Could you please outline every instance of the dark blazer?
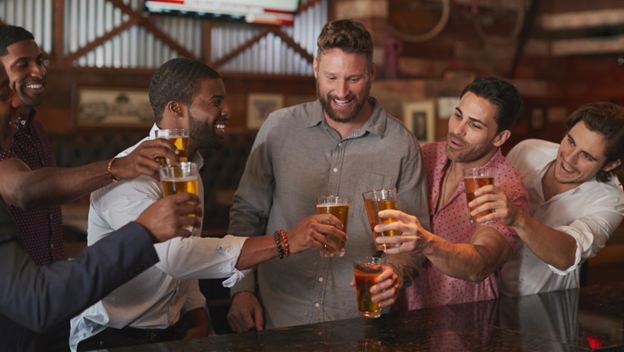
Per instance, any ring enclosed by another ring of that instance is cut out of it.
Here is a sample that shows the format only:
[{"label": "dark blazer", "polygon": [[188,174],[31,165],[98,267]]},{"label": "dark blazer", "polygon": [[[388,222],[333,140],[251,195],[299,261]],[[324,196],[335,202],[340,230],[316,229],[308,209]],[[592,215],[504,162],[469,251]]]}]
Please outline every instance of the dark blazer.
[{"label": "dark blazer", "polygon": [[128,281],[159,261],[149,236],[141,225],[132,222],[92,246],[85,249],[80,257],[72,261],[64,261],[41,267],[37,266],[24,249],[18,227],[1,196],[0,199],[0,351],[20,351],[45,349],[38,334],[61,321],[70,319],[101,299],[117,287]]}]

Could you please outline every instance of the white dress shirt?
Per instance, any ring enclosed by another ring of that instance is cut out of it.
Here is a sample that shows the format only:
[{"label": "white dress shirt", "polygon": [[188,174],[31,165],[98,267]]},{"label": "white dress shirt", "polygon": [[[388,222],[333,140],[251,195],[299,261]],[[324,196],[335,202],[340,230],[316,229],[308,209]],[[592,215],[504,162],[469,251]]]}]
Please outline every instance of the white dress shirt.
[{"label": "white dress shirt", "polygon": [[[177,238],[153,245],[161,261],[135,278],[112,292],[102,300],[89,308],[71,321],[70,348],[75,351],[79,342],[102,331],[107,327],[120,328],[127,327],[151,329],[157,328],[164,329],[174,324],[187,312],[205,306],[205,299],[199,290],[197,280],[191,279],[206,278],[228,278],[223,285],[229,288],[252,270],[239,271],[235,268],[241,249],[246,238],[228,235],[222,239],[200,237],[201,226],[188,238]],[[114,183],[92,193],[89,215],[88,236],[88,246],[93,244],[115,230],[134,220],[150,205],[162,198],[162,190],[159,182],[148,176],[142,175],[133,180]],[[154,137],[154,131],[158,129],[155,124],[148,137],[118,155],[120,157],[127,155],[141,143]],[[198,193],[203,211],[204,198],[203,185],[200,177],[198,181]],[[203,159],[197,151],[191,161],[198,163],[198,170],[203,166]]]},{"label": "white dress shirt", "polygon": [[542,179],[552,162],[556,160],[559,145],[546,141],[531,139],[520,143],[509,152],[507,159],[522,173],[525,186],[529,194],[531,210],[531,216],[545,226],[567,233],[576,240],[577,246],[574,264],[564,272],[540,260],[521,240],[516,244],[516,249],[507,263],[502,267],[499,288],[500,294],[508,296],[524,295],[579,287],[579,267],[587,259],[595,256],[621,222],[624,215],[624,198],[622,187],[616,177],[612,177],[608,182],[598,182],[595,178],[563,193],[557,195],[546,201],[542,187]]}]

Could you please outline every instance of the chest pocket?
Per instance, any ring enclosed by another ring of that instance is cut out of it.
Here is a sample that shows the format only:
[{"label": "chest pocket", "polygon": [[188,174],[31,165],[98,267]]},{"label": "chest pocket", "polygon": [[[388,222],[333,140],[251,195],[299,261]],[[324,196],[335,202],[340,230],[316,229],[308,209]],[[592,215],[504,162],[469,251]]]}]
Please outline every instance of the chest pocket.
[{"label": "chest pocket", "polygon": [[396,179],[391,177],[381,175],[373,174],[362,174],[355,190],[355,194],[351,200],[351,203],[354,207],[354,214],[361,214],[366,218],[366,212],[362,195],[362,193],[370,191],[396,187]]}]

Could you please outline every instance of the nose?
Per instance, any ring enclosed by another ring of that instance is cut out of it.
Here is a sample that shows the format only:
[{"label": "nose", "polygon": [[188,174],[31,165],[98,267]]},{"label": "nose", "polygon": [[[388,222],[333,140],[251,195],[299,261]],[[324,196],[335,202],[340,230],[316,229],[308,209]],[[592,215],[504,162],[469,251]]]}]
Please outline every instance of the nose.
[{"label": "nose", "polygon": [[[465,119],[455,126],[455,127],[452,131],[453,133],[457,135],[462,136],[466,135],[467,124],[466,119]],[[452,117],[450,121],[452,121],[453,117]]]},{"label": "nose", "polygon": [[232,111],[226,101],[223,101],[223,107],[221,112],[221,116],[226,117],[224,118],[229,119],[232,115]]},{"label": "nose", "polygon": [[347,82],[343,80],[339,80],[336,87],[335,91],[336,93],[336,97],[340,99],[345,98],[348,96],[349,92],[349,87]]},{"label": "nose", "polygon": [[40,79],[46,78],[45,77],[47,72],[45,67],[43,63],[39,64],[34,64],[33,66],[33,70],[31,71],[31,75]]}]

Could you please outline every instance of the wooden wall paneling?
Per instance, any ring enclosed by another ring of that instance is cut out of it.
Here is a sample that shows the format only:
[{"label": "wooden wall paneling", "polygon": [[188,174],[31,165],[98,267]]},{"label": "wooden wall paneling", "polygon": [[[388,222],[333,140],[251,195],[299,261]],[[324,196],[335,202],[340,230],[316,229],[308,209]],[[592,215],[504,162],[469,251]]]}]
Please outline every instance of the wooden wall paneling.
[{"label": "wooden wall paneling", "polygon": [[202,56],[203,62],[207,65],[212,66],[211,57],[212,35],[213,21],[205,19],[202,22]]},{"label": "wooden wall paneling", "polygon": [[64,22],[65,0],[54,0],[53,5],[53,52],[52,54],[54,58],[51,63],[57,66],[61,66],[65,65],[63,48],[64,40]]}]

